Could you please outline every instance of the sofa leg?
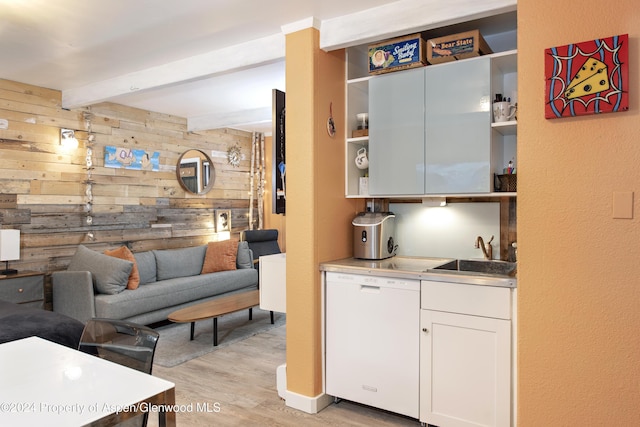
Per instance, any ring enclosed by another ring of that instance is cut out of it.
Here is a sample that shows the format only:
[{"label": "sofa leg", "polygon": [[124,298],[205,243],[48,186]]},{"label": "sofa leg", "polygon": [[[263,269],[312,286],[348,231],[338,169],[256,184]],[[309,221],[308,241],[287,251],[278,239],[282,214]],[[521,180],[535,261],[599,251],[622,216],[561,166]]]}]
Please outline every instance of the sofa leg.
[{"label": "sofa leg", "polygon": [[194,332],[195,322],[191,322],[190,329],[190,340],[193,341],[194,339]]},{"label": "sofa leg", "polygon": [[253,315],[252,311],[252,308],[249,308],[249,320],[252,320],[252,313]]},{"label": "sofa leg", "polygon": [[272,311],[270,311],[270,316],[271,324],[274,324],[274,312]]}]

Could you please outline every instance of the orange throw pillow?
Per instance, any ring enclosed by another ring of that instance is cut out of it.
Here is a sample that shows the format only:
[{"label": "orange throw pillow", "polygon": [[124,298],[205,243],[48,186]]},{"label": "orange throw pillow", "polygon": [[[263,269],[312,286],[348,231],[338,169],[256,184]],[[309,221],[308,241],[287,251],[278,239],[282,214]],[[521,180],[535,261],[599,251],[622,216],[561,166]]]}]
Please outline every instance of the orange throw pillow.
[{"label": "orange throw pillow", "polygon": [[125,246],[121,246],[120,248],[112,250],[105,250],[103,254],[110,256],[133,262],[133,266],[131,271],[127,285],[127,289],[134,290],[138,288],[140,282],[140,278],[136,260],[132,252]]},{"label": "orange throw pillow", "polygon": [[201,274],[211,273],[221,271],[233,270],[237,269],[236,264],[238,241],[234,240],[224,240],[226,241],[209,242],[208,244]]}]

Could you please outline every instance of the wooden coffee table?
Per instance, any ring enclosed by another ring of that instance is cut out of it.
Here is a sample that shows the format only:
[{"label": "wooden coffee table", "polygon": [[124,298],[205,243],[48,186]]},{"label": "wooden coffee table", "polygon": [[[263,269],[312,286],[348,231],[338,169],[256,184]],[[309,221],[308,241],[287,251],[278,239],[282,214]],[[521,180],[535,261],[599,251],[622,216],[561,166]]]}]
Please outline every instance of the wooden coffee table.
[{"label": "wooden coffee table", "polygon": [[[235,294],[187,307],[168,314],[168,319],[173,322],[180,323],[191,323],[190,339],[194,340],[194,329],[196,321],[213,318],[213,345],[218,346],[217,325],[217,320],[220,316],[245,309],[249,309],[249,320],[252,320],[252,308],[260,304],[259,297],[259,289]],[[274,323],[273,316],[270,323]]]}]

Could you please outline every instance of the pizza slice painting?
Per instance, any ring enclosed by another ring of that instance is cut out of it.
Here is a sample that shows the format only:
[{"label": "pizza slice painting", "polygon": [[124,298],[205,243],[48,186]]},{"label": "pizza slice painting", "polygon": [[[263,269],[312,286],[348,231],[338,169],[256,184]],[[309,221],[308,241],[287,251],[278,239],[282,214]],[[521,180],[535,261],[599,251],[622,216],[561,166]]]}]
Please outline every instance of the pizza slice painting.
[{"label": "pizza slice painting", "polygon": [[571,99],[576,98],[607,90],[610,86],[608,76],[608,68],[606,64],[594,58],[588,58],[581,67],[579,72],[575,74],[565,92],[565,99]]}]

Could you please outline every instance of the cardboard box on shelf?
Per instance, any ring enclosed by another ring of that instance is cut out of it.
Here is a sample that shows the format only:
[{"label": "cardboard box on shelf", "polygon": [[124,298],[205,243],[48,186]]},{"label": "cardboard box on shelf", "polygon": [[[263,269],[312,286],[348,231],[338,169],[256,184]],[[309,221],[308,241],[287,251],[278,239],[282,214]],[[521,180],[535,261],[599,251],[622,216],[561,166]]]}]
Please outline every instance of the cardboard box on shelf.
[{"label": "cardboard box on shelf", "polygon": [[368,52],[369,74],[374,75],[427,65],[425,43],[420,33],[392,39],[378,43],[369,45]]},{"label": "cardboard box on shelf", "polygon": [[474,30],[427,40],[427,62],[430,64],[435,64],[479,56],[492,53],[492,51],[478,30]]},{"label": "cardboard box on shelf", "polygon": [[358,129],[352,131],[352,138],[355,138],[367,136],[369,135],[369,130],[367,129]]}]

